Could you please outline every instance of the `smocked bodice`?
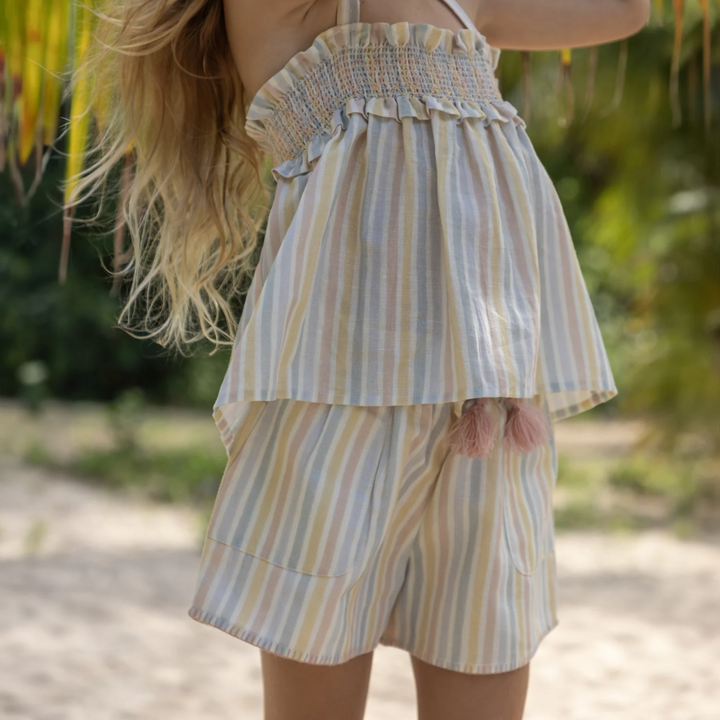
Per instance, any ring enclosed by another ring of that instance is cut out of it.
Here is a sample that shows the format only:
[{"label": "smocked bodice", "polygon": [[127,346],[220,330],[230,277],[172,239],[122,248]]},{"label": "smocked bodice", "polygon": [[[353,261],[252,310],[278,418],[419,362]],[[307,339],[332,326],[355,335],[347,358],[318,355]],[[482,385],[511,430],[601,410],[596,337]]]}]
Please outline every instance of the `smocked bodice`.
[{"label": "smocked bodice", "polygon": [[336,110],[352,99],[388,99],[417,113],[420,106],[429,103],[454,105],[460,114],[479,110],[494,103],[503,103],[494,71],[501,51],[491,47],[477,30],[469,28],[452,31],[427,24],[395,23],[354,23],[333,27],[318,36],[310,48],[297,54],[257,92],[250,105],[245,126],[248,133],[262,148],[272,153],[278,163],[296,159],[312,140],[329,129]]}]

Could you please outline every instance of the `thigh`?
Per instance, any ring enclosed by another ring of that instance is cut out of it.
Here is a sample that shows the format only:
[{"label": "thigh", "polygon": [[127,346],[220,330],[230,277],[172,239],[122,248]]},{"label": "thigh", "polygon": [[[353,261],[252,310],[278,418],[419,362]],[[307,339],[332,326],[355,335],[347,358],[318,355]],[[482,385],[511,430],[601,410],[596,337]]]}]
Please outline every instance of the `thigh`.
[{"label": "thigh", "polygon": [[363,720],[369,684],[373,653],[369,652],[337,665],[316,665],[294,661],[263,651],[261,652],[264,695],[264,720],[349,720]]},{"label": "thigh", "polygon": [[415,677],[418,702],[418,720],[521,720],[523,716],[529,678],[529,663],[513,671],[483,675],[476,675],[439,668],[412,656],[412,664]]}]

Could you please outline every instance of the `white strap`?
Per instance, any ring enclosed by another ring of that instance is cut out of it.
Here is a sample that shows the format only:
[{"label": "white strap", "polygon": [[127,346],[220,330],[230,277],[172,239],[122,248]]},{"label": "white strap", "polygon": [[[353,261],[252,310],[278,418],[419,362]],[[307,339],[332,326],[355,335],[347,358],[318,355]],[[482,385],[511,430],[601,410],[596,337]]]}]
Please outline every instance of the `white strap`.
[{"label": "white strap", "polygon": [[[342,25],[359,22],[359,0],[338,0],[336,25]],[[456,0],[441,0],[458,18],[466,28],[477,30],[474,24],[468,15],[460,6]]]},{"label": "white strap", "polygon": [[477,29],[472,21],[465,11],[460,6],[456,0],[442,0],[454,13],[467,28],[478,31]]},{"label": "white strap", "polygon": [[336,25],[342,25],[359,22],[359,0],[338,0]]}]

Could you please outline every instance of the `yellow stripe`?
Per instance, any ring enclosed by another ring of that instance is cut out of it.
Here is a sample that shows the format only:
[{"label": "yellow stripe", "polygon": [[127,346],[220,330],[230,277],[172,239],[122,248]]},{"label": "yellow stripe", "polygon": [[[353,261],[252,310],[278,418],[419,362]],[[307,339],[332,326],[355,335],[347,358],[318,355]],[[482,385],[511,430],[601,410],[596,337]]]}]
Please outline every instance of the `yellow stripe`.
[{"label": "yellow stripe", "polygon": [[[308,244],[304,266],[306,272],[302,273],[301,278],[302,288],[300,296],[290,314],[290,329],[284,342],[283,351],[280,357],[279,367],[283,369],[289,365],[292,353],[294,353],[300,330],[301,324],[293,321],[304,314],[310,292],[313,286],[311,281],[317,268],[323,234],[316,232],[317,227],[325,228],[333,206],[334,192],[324,184],[318,198],[319,202],[314,209],[312,221],[306,238],[294,238],[298,244]],[[343,156],[339,153],[329,153],[329,160],[323,169],[324,171],[323,179],[326,183],[335,179],[337,167]],[[278,382],[278,391],[286,398],[290,391],[288,387],[289,380],[286,373],[281,372]]]},{"label": "yellow stripe", "polygon": [[[480,658],[480,644],[485,638],[478,621],[479,614],[482,610],[480,599],[484,597],[489,572],[491,565],[489,551],[493,546],[494,534],[500,544],[505,541],[501,533],[497,533],[492,523],[483,523],[479,545],[478,559],[475,565],[475,575],[474,590],[470,596],[477,600],[469,605],[474,610],[473,604],[477,606],[477,613],[473,611],[470,616],[471,620],[468,624],[467,658]],[[488,480],[485,489],[485,499],[486,507],[499,507],[502,511],[503,505],[497,503],[497,495],[502,492],[501,485],[503,475],[499,472],[502,465],[500,461],[502,454],[498,447],[498,452],[492,452],[486,460],[486,476]],[[495,551],[502,552],[498,546]]]},{"label": "yellow stripe", "polygon": [[[467,378],[463,361],[464,353],[459,352],[454,342],[459,342],[463,335],[457,319],[459,313],[453,293],[449,291],[450,305],[450,316],[452,331],[452,352],[454,363],[454,375],[456,387],[467,387]],[[441,214],[448,222],[447,227],[450,227],[449,217],[450,210],[446,201],[450,190],[449,185],[448,170],[452,163],[440,163],[438,170],[439,189],[438,198]],[[449,129],[447,123],[441,123],[438,133],[438,154],[442,157],[452,155],[448,139]],[[446,279],[449,288],[453,288],[455,283],[451,274],[446,269]],[[460,238],[458,242],[462,242],[464,238]]]},{"label": "yellow stripe", "polygon": [[[349,316],[352,297],[345,289],[351,288],[356,268],[359,233],[346,233],[344,245],[346,249],[342,285],[339,292],[340,304],[336,310],[340,315],[339,329],[337,339],[336,366],[335,377],[344,383],[348,369],[347,360],[352,359],[348,347],[348,336],[351,329],[348,322],[343,322],[342,318]],[[361,214],[363,193],[355,190],[351,202],[350,217],[359,218]],[[358,177],[362,178],[366,176],[367,168],[366,153],[362,152],[358,170]],[[347,240],[352,240],[355,244],[351,245]]]},{"label": "yellow stripe", "polygon": [[[331,482],[344,477],[350,485],[353,472],[357,469],[345,467],[345,461],[344,454],[351,445],[358,426],[362,419],[362,412],[358,410],[357,406],[348,406],[347,420],[343,425],[343,429],[341,433],[336,439],[329,451],[330,455],[330,462],[323,466],[324,471],[330,477]],[[335,499],[326,491],[321,497],[321,501],[312,518],[312,529],[307,539],[306,559],[306,567],[316,567],[319,555],[323,549],[321,543],[331,511],[338,511],[337,505],[333,504]],[[331,537],[326,542],[334,542]]]},{"label": "yellow stripe", "polygon": [[[287,408],[287,413],[283,420],[283,425],[286,430],[278,435],[275,441],[271,474],[266,478],[267,488],[273,488],[273,492],[264,492],[262,504],[257,507],[256,512],[259,517],[270,518],[274,516],[273,507],[276,502],[286,503],[288,498],[278,498],[277,489],[284,479],[285,470],[289,457],[288,448],[302,427],[299,421],[304,412],[306,407],[304,403],[291,403]],[[251,533],[245,543],[249,552],[256,552],[266,527],[262,522],[254,522]],[[290,461],[295,462],[294,457]]]},{"label": "yellow stripe", "polygon": [[[256,568],[248,579],[249,585],[248,591],[241,605],[239,613],[235,622],[239,626],[246,626],[253,614],[260,608],[259,599],[263,591],[264,587],[272,572],[279,572],[279,569],[269,564],[262,561],[255,561]],[[236,562],[240,562],[244,559],[228,547],[226,550]],[[237,612],[237,602],[233,604],[233,612]]]},{"label": "yellow stripe", "polygon": [[[405,182],[403,188],[404,230],[402,239],[404,250],[400,275],[401,290],[399,328],[399,355],[396,365],[398,369],[397,378],[397,385],[405,390],[409,385],[408,375],[412,372],[411,359],[412,341],[416,333],[415,321],[409,284],[403,280],[406,274],[414,274],[412,266],[412,258],[415,245],[415,220],[417,191],[415,174],[417,167],[413,134],[413,118],[403,118],[402,133],[405,147],[413,151],[405,154],[404,158],[405,170]],[[408,321],[413,320],[412,326]]]}]

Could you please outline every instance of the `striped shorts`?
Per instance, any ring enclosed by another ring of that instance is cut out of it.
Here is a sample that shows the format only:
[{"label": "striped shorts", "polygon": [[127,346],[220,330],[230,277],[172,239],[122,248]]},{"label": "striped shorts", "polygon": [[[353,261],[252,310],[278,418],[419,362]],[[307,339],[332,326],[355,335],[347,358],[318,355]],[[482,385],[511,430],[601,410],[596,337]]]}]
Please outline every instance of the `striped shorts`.
[{"label": "striped shorts", "polygon": [[[230,453],[207,530],[190,616],[271,653],[314,664],[337,664],[373,650],[379,643],[398,647],[435,666],[470,673],[497,673],[528,664],[542,639],[556,626],[556,575],[552,497],[558,467],[554,434],[547,443],[526,454],[513,453],[497,441],[489,457],[472,458],[454,453],[441,441],[461,410],[462,402],[397,406],[334,405],[287,399],[250,402]],[[544,395],[532,399],[548,413]],[[502,404],[492,403],[493,412],[507,413]]]}]

